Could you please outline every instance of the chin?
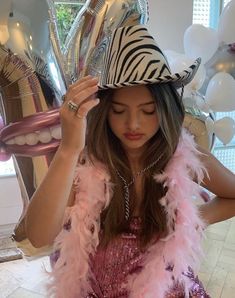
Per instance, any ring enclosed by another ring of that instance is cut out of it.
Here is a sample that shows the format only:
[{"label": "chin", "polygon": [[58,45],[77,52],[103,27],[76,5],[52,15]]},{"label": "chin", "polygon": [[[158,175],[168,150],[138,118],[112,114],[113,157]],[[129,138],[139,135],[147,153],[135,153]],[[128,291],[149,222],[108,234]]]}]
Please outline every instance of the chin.
[{"label": "chin", "polygon": [[127,141],[121,143],[123,144],[125,148],[130,149],[142,149],[146,144],[146,142],[132,142],[134,141],[126,142]]}]

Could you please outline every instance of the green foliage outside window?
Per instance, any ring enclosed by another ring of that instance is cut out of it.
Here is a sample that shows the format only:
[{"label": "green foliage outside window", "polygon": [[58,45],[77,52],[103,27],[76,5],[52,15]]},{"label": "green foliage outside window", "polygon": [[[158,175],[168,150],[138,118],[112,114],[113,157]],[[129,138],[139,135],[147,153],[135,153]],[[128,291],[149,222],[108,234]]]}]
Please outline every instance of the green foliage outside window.
[{"label": "green foliage outside window", "polygon": [[81,9],[82,5],[77,5],[59,4],[55,4],[56,12],[57,16],[57,20],[59,35],[61,42],[62,46],[64,43],[66,38],[69,31],[76,16],[80,9]]}]

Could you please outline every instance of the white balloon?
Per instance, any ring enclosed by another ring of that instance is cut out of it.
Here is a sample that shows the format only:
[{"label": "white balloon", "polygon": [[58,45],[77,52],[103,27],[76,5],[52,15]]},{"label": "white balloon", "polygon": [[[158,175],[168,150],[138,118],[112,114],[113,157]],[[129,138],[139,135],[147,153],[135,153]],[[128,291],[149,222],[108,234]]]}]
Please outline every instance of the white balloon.
[{"label": "white balloon", "polygon": [[198,24],[194,24],[189,27],[186,30],[184,34],[184,48],[186,55],[194,59],[200,57],[201,57],[202,61],[204,65],[214,54],[218,48],[219,44],[217,32],[214,29],[208,28],[202,25]]},{"label": "white balloon", "polygon": [[171,64],[178,56],[183,55],[175,51],[168,49],[166,50],[163,51],[163,52],[165,56],[166,57],[169,64],[170,66]]},{"label": "white balloon", "polygon": [[214,133],[219,140],[225,145],[226,145],[231,141],[235,134],[235,122],[232,118],[228,117],[224,117],[224,118],[218,120],[214,122],[212,119],[208,118],[207,118],[205,122],[207,130],[209,134],[213,134]]},{"label": "white balloon", "polygon": [[225,145],[229,143],[231,141],[235,134],[235,122],[232,118],[228,117],[225,117],[221,119],[216,121],[215,124],[215,134],[222,142]]},{"label": "white balloon", "polygon": [[[193,91],[195,91],[199,90],[202,86],[205,80],[206,76],[206,70],[204,65],[202,64],[201,64],[195,76],[191,82],[185,86],[184,91],[184,96],[186,97],[190,97]],[[193,64],[194,60],[195,59],[190,58],[185,55],[180,55],[175,58],[175,59],[171,61],[170,66],[172,72],[181,72]]]},{"label": "white balloon", "polygon": [[206,104],[210,107],[210,109],[216,112],[224,112],[228,111],[235,110],[235,81],[231,75],[227,73],[221,72],[219,72],[213,76],[209,82],[206,92],[205,96],[205,100]]},{"label": "white balloon", "polygon": [[235,41],[235,0],[231,0],[226,6],[222,12],[222,13],[219,20],[218,31],[218,35],[219,41],[221,41],[229,44],[230,43],[234,43]]},{"label": "white balloon", "polygon": [[195,98],[195,103],[197,107],[201,110],[206,113],[209,113],[210,112],[210,108],[209,107],[205,101],[206,100],[202,97],[204,96],[196,95]]}]

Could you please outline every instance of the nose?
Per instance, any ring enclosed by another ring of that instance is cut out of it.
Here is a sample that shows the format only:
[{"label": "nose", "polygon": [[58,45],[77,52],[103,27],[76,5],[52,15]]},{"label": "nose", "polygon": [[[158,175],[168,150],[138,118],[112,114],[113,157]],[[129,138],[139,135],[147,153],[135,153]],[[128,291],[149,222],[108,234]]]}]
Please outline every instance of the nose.
[{"label": "nose", "polygon": [[126,119],[127,125],[129,130],[134,132],[134,131],[138,130],[139,127],[140,129],[141,123],[140,114],[139,116],[137,112],[131,112],[133,113],[129,113],[128,117],[127,115],[127,121]]}]

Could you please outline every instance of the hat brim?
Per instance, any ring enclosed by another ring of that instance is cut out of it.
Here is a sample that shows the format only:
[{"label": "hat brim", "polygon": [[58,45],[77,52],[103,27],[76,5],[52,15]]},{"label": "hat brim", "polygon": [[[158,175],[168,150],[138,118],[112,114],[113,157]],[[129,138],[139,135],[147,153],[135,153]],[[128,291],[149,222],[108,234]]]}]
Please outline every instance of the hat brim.
[{"label": "hat brim", "polygon": [[99,89],[103,90],[104,89],[115,89],[124,87],[129,86],[144,85],[158,83],[171,83],[177,88],[181,88],[181,87],[186,85],[192,81],[201,63],[201,58],[197,58],[191,66],[179,73],[170,74],[170,75],[161,76],[157,78],[153,78],[146,80],[136,81],[122,82],[115,84],[107,84],[103,85],[98,83],[98,85]]}]

